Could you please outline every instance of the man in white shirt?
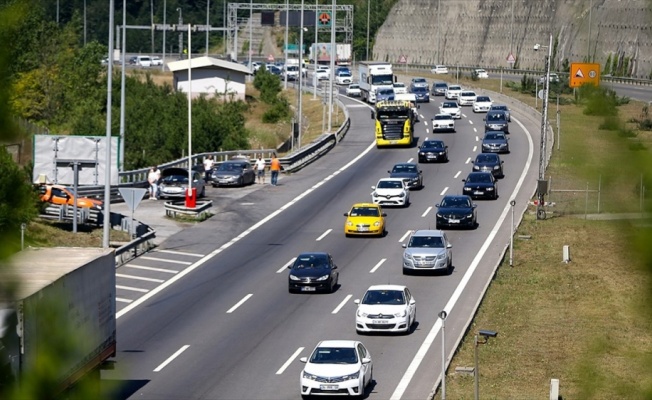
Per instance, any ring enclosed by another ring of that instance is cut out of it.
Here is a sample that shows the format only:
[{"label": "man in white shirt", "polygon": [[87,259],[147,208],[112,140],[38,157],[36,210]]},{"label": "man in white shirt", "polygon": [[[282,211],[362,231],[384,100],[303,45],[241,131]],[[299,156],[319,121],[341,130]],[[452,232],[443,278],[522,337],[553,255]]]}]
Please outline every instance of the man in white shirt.
[{"label": "man in white shirt", "polygon": [[159,169],[154,165],[150,170],[148,174],[148,182],[150,186],[149,189],[149,198],[157,201],[158,189],[158,183],[160,179],[161,174]]},{"label": "man in white shirt", "polygon": [[210,155],[204,159],[203,163],[205,174],[205,181],[208,182],[211,180],[211,173],[214,163],[213,157],[214,156]]},{"label": "man in white shirt", "polygon": [[264,160],[263,161],[262,156],[259,156],[257,162],[256,160],[255,166],[257,171],[258,183],[263,183],[264,185],[265,179],[265,170],[266,164]]}]

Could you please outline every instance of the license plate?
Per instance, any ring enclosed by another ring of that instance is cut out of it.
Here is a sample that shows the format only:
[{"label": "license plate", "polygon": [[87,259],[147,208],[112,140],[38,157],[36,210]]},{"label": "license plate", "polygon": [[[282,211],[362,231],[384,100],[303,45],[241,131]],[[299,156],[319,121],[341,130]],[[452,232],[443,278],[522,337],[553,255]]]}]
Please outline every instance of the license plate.
[{"label": "license plate", "polygon": [[303,291],[314,291],[317,289],[314,287],[305,286],[300,289]]},{"label": "license plate", "polygon": [[334,391],[339,389],[339,386],[337,385],[320,385],[320,388],[321,390]]},{"label": "license plate", "polygon": [[369,228],[363,227],[357,229],[359,230],[357,231],[361,232],[365,232],[369,231]]},{"label": "license plate", "polygon": [[387,324],[390,322],[386,320],[375,320],[374,323],[377,324]]},{"label": "license plate", "polygon": [[395,144],[398,142],[396,140],[392,140],[391,139],[390,144]]},{"label": "license plate", "polygon": [[475,190],[474,195],[481,195],[485,193],[481,191],[480,191],[476,191]]},{"label": "license plate", "polygon": [[461,221],[457,219],[451,219],[450,218],[449,223],[458,223]]}]

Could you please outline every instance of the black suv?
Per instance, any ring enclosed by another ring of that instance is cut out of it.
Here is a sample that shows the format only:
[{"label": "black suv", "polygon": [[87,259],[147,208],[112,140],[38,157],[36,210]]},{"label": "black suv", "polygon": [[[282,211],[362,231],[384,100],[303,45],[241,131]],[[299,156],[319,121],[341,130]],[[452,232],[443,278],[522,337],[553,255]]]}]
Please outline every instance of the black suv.
[{"label": "black suv", "polygon": [[489,111],[484,119],[485,123],[485,132],[490,131],[501,131],[509,135],[509,127],[507,115],[504,111]]}]

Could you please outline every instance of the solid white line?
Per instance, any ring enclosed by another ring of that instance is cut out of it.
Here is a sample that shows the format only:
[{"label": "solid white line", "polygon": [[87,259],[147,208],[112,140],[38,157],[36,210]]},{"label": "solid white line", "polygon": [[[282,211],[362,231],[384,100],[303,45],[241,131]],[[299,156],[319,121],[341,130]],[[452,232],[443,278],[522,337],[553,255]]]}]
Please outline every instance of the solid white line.
[{"label": "solid white line", "polygon": [[291,259],[278,270],[277,269],[276,273],[281,273],[287,269],[296,259],[296,257],[294,257]]},{"label": "solid white line", "polygon": [[205,256],[204,254],[192,253],[183,252],[171,250],[167,250],[163,249],[164,250],[158,250],[153,253],[159,253],[159,252],[163,253],[181,255],[187,256],[196,257],[200,258]]},{"label": "solid white line", "polygon": [[149,260],[162,262],[169,263],[185,265],[191,265],[192,263],[193,262],[182,261],[172,260],[154,257],[142,256],[138,258],[140,259]]},{"label": "solid white line", "polygon": [[[116,313],[116,319],[121,317],[173,284],[185,276],[201,266],[232,245],[232,244],[248,235],[252,232],[265,224],[315,190],[315,185],[299,195],[289,202],[255,224],[243,232],[235,239],[223,245],[185,269],[135,301]],[[357,156],[332,174],[331,176],[337,175],[349,168],[377,146],[374,140],[368,147]],[[370,109],[374,108],[364,105]]]},{"label": "solid white line", "polygon": [[332,312],[332,314],[337,314],[346,303],[351,299],[352,295],[353,294],[350,294],[345,297],[345,298]]},{"label": "solid white line", "polygon": [[432,206],[430,206],[430,208],[429,206],[421,216],[422,217],[426,217],[431,210],[432,210]]},{"label": "solid white line", "polygon": [[411,234],[412,234],[413,231],[412,230],[408,230],[398,241],[398,242],[402,242]]},{"label": "solid white line", "polygon": [[475,152],[477,151],[477,146],[474,146],[472,151]]},{"label": "solid white line", "polygon": [[131,303],[133,300],[121,298],[116,297],[116,301],[118,302]]},{"label": "solid white line", "polygon": [[132,287],[120,285],[116,285],[116,288],[119,289],[130,291],[134,291],[139,292],[146,293],[150,290],[145,289]]},{"label": "solid white line", "polygon": [[440,194],[442,196],[448,191],[449,187],[445,187]]},{"label": "solid white line", "polygon": [[276,375],[279,375],[283,373],[287,368],[298,356],[304,349],[304,347],[299,347],[290,357],[281,367],[277,370]]},{"label": "solid white line", "polygon": [[178,270],[165,269],[161,268],[150,267],[131,264],[125,264],[123,267],[145,270],[160,272],[175,274],[179,272]]},{"label": "solid white line", "polygon": [[387,259],[383,258],[370,270],[370,273],[374,273],[386,260]]},{"label": "solid white line", "polygon": [[234,311],[251,297],[254,295],[252,294],[248,294],[242,299],[227,311],[226,313],[231,313]]},{"label": "solid white line", "polygon": [[184,345],[156,368],[152,371],[154,372],[158,372],[160,371],[171,362],[188,348],[191,347],[188,345]]},{"label": "solid white line", "polygon": [[116,273],[116,277],[119,277],[129,279],[141,280],[145,281],[161,283],[166,281],[159,279],[142,277],[124,274],[122,274]]},{"label": "solid white line", "polygon": [[316,239],[316,241],[320,241],[325,237],[331,232],[332,232],[332,229],[329,229],[326,231],[320,236]]},{"label": "solid white line", "polygon": [[[469,267],[444,309],[450,317],[453,308],[456,304],[466,287],[497,233],[499,228],[509,213],[511,206],[507,202],[500,216],[486,240]],[[438,318],[426,337],[389,400],[400,400],[409,385],[419,366],[425,357],[441,328],[441,319]],[[533,151],[533,141],[530,133],[518,120],[517,122],[526,133],[528,140],[529,149],[527,161],[524,169],[515,188],[510,197],[514,198],[523,184],[532,161]]]},{"label": "solid white line", "polygon": [[465,164],[469,164],[471,162],[471,158],[470,157],[466,160]]},{"label": "solid white line", "polygon": [[407,163],[411,163],[414,159],[415,158],[410,158],[407,162]]}]

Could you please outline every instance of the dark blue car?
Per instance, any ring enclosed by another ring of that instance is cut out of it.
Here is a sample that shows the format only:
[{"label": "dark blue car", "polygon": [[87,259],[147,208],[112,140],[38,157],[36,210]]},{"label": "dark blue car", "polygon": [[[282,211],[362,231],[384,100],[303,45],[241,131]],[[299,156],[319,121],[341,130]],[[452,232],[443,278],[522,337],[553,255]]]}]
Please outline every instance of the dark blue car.
[{"label": "dark blue car", "polygon": [[471,197],[467,195],[446,195],[439,204],[435,205],[438,209],[436,216],[436,229],[443,229],[444,227],[453,228],[470,228],[472,229],[477,227],[477,216],[476,209],[477,205],[473,203]]},{"label": "dark blue car", "polygon": [[411,89],[411,93],[415,95],[417,103],[418,102],[429,102],[430,100],[430,95],[427,87],[412,87]]}]

